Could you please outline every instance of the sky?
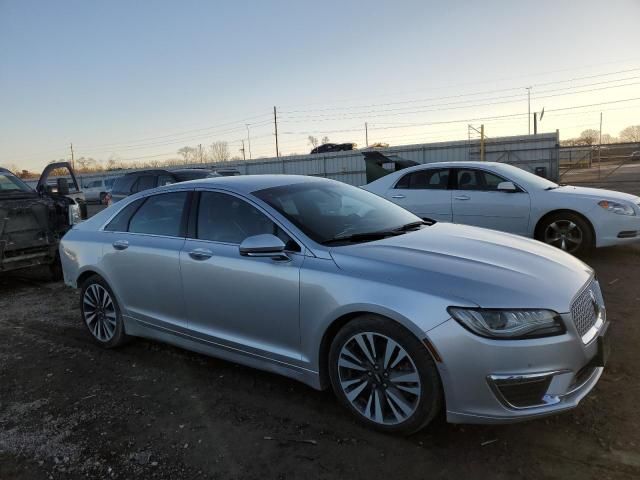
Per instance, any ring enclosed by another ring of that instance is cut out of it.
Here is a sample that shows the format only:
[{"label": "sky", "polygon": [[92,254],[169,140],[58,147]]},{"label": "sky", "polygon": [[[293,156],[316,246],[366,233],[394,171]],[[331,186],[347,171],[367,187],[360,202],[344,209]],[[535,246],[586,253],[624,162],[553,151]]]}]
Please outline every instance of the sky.
[{"label": "sky", "polygon": [[597,128],[603,112],[603,132],[617,135],[623,127],[640,124],[640,0],[502,1],[473,2],[412,0],[235,1],[155,0],[136,1],[0,0],[0,164],[38,171],[49,161],[70,157],[70,142],[78,156],[129,162],[176,158],[178,148],[226,140],[233,156],[250,137],[252,158],[275,156],[273,107],[277,106],[280,152],[285,155],[310,151],[308,135],[365,146],[365,121],[369,143],[381,141],[394,145],[468,139],[468,125],[484,125],[488,136],[528,134],[528,100],[526,87],[531,86],[531,112],[546,109],[539,131],[559,131],[562,139],[576,136],[586,128]]}]

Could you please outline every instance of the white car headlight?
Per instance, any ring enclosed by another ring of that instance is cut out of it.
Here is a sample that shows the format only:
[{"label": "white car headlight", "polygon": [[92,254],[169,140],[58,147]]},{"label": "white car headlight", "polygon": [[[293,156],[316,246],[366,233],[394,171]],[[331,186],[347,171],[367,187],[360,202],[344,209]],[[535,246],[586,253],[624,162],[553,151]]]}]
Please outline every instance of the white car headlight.
[{"label": "white car headlight", "polygon": [[635,211],[631,205],[607,200],[603,200],[597,203],[602,208],[613,213],[624,215],[629,215],[631,216],[636,215]]},{"label": "white car headlight", "polygon": [[79,205],[74,203],[69,205],[69,225],[73,225],[77,224],[81,222],[81,214],[80,210]]},{"label": "white car headlight", "polygon": [[532,310],[528,309],[518,310],[484,309],[449,307],[448,311],[454,319],[458,321],[464,327],[476,334],[485,337],[499,339],[512,339],[531,338],[563,334],[566,330],[563,321],[556,312],[549,310]]}]

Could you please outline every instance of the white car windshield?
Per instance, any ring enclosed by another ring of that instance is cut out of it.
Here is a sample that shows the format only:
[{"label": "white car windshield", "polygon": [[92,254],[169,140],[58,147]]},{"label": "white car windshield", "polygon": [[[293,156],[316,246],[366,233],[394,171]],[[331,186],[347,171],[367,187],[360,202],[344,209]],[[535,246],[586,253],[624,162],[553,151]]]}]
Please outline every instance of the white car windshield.
[{"label": "white car windshield", "polygon": [[501,164],[496,167],[496,173],[500,173],[508,177],[513,182],[526,186],[544,190],[545,189],[551,189],[558,188],[559,185],[549,180],[514,166],[506,164]]}]

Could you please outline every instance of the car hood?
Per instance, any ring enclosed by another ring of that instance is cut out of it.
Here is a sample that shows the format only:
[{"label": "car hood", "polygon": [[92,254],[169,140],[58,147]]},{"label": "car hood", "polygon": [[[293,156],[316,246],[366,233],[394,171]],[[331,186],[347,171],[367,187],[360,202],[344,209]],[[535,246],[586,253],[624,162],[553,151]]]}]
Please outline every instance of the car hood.
[{"label": "car hood", "polygon": [[595,200],[612,200],[617,201],[621,200],[630,202],[637,205],[640,201],[640,197],[634,195],[616,191],[596,188],[581,187],[568,185],[564,185],[549,191],[554,193],[574,195],[584,197],[592,198]]},{"label": "car hood", "polygon": [[573,298],[593,275],[593,270],[578,259],[558,249],[530,239],[481,228],[445,223],[438,223],[417,231],[377,241],[332,248],[331,254],[338,267],[354,275],[404,287],[448,299],[455,305],[469,304],[487,308],[546,308],[562,313],[568,312]]}]

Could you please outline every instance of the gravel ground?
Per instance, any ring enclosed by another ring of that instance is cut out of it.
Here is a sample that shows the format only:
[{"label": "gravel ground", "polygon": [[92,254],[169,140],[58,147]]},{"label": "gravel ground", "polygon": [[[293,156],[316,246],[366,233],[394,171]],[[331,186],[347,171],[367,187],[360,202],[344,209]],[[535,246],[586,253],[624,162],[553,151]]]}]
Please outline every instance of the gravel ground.
[{"label": "gravel ground", "polygon": [[327,478],[475,478],[489,474],[493,478],[640,478],[640,414],[636,403],[640,391],[639,362],[640,248],[632,247],[600,250],[585,260],[595,267],[603,286],[611,324],[612,356],[598,387],[572,412],[547,419],[505,426],[455,426],[440,420],[422,432],[406,439],[379,434],[358,426],[338,404],[330,392],[318,392],[287,379],[149,341],[137,340],[118,350],[104,351],[92,342],[79,317],[77,292],[37,277],[6,277],[0,281],[0,479],[117,478]]}]

